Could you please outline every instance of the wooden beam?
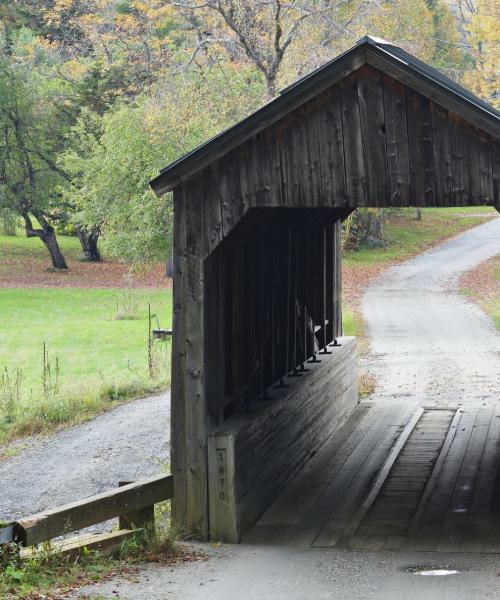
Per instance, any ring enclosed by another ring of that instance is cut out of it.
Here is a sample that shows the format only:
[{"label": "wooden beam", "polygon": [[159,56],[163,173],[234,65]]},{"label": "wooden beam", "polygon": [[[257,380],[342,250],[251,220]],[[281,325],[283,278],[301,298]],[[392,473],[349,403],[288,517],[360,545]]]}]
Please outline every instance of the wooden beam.
[{"label": "wooden beam", "polygon": [[50,510],[47,510],[17,521],[15,527],[17,539],[25,546],[33,545],[107,520],[126,512],[142,509],[173,497],[174,493],[174,480],[172,475],[166,475],[162,474],[117,488],[97,495]]}]

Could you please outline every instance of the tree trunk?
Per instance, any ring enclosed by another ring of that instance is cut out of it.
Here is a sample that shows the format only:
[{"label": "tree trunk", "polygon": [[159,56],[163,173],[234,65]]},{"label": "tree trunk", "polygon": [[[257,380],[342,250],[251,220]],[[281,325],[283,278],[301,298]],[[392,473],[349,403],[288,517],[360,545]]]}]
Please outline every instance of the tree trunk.
[{"label": "tree trunk", "polygon": [[101,256],[97,246],[100,233],[99,228],[94,228],[89,232],[81,228],[77,227],[76,230],[82,249],[83,255],[85,260],[91,262],[101,262]]},{"label": "tree trunk", "polygon": [[59,246],[54,228],[50,225],[43,215],[38,213],[34,215],[36,217],[42,228],[40,229],[34,229],[29,215],[27,213],[22,215],[25,222],[25,229],[27,237],[37,237],[41,239],[48,251],[50,255],[53,267],[57,269],[66,269],[68,268],[64,257]]},{"label": "tree trunk", "polygon": [[57,269],[66,269],[68,268],[64,257],[61,251],[57,240],[55,231],[51,225],[48,229],[43,228],[44,234],[41,238],[49,253],[51,257],[53,267]]}]

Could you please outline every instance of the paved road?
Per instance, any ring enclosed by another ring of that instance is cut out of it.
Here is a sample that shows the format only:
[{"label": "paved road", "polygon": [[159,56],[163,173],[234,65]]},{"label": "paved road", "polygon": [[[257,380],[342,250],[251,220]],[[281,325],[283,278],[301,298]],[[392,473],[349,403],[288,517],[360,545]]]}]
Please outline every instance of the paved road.
[{"label": "paved road", "polygon": [[[425,253],[390,270],[367,290],[363,305],[373,352],[370,366],[380,383],[372,401],[381,404],[399,399],[427,405],[474,406],[496,404],[500,402],[500,336],[487,316],[460,294],[457,287],[460,275],[486,259],[500,252],[500,218],[467,232],[435,249]],[[200,545],[210,556],[209,560],[172,568],[145,567],[138,584],[114,581],[80,592],[138,600],[182,599],[303,600],[345,600],[364,599],[459,600],[500,599],[500,567],[496,555],[399,552],[365,552],[327,549],[245,546],[215,548]],[[457,570],[458,574],[443,576],[425,576],[413,574],[413,567],[419,566]]]},{"label": "paved road", "polygon": [[61,431],[50,437],[44,437],[24,441],[16,446],[26,447],[13,457],[0,462],[0,520],[8,521],[116,487],[120,480],[134,480],[161,472],[169,456],[169,434],[170,394],[166,393],[126,404],[100,416],[90,422]]}]

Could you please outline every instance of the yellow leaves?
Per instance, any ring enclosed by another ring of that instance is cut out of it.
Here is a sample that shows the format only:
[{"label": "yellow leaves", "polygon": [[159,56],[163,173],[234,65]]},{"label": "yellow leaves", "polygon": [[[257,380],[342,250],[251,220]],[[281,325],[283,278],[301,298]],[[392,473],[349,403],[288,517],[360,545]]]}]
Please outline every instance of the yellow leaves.
[{"label": "yellow leaves", "polygon": [[47,10],[44,15],[46,20],[48,24],[56,24],[61,23],[65,16],[73,6],[73,0],[55,0],[52,8]]},{"label": "yellow leaves", "polygon": [[477,0],[476,11],[472,16],[468,25],[469,39],[472,46],[471,52],[475,62],[475,70],[466,73],[463,82],[477,94],[497,107],[500,107],[500,0]]},{"label": "yellow leaves", "polygon": [[82,78],[88,71],[88,67],[77,59],[70,59],[64,63],[64,70],[70,78],[74,80],[78,80]]},{"label": "yellow leaves", "polygon": [[137,30],[139,26],[139,22],[133,15],[127,14],[117,14],[114,20],[118,28],[125,31],[132,32]]}]

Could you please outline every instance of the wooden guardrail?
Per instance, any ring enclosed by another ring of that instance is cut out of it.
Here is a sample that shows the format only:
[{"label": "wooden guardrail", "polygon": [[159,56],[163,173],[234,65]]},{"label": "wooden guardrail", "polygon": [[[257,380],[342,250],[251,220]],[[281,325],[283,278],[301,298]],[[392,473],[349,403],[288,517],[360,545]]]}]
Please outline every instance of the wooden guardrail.
[{"label": "wooden guardrail", "polygon": [[[108,538],[113,539],[115,544],[121,539],[154,521],[154,504],[173,498],[173,475],[158,475],[147,479],[125,484],[118,488],[75,502],[54,509],[43,511],[0,528],[0,543],[16,542],[23,546],[32,546],[56,537],[62,536],[108,520],[119,516],[120,530],[109,535],[99,534],[96,538],[104,545]],[[84,538],[79,547],[87,545]]]}]

